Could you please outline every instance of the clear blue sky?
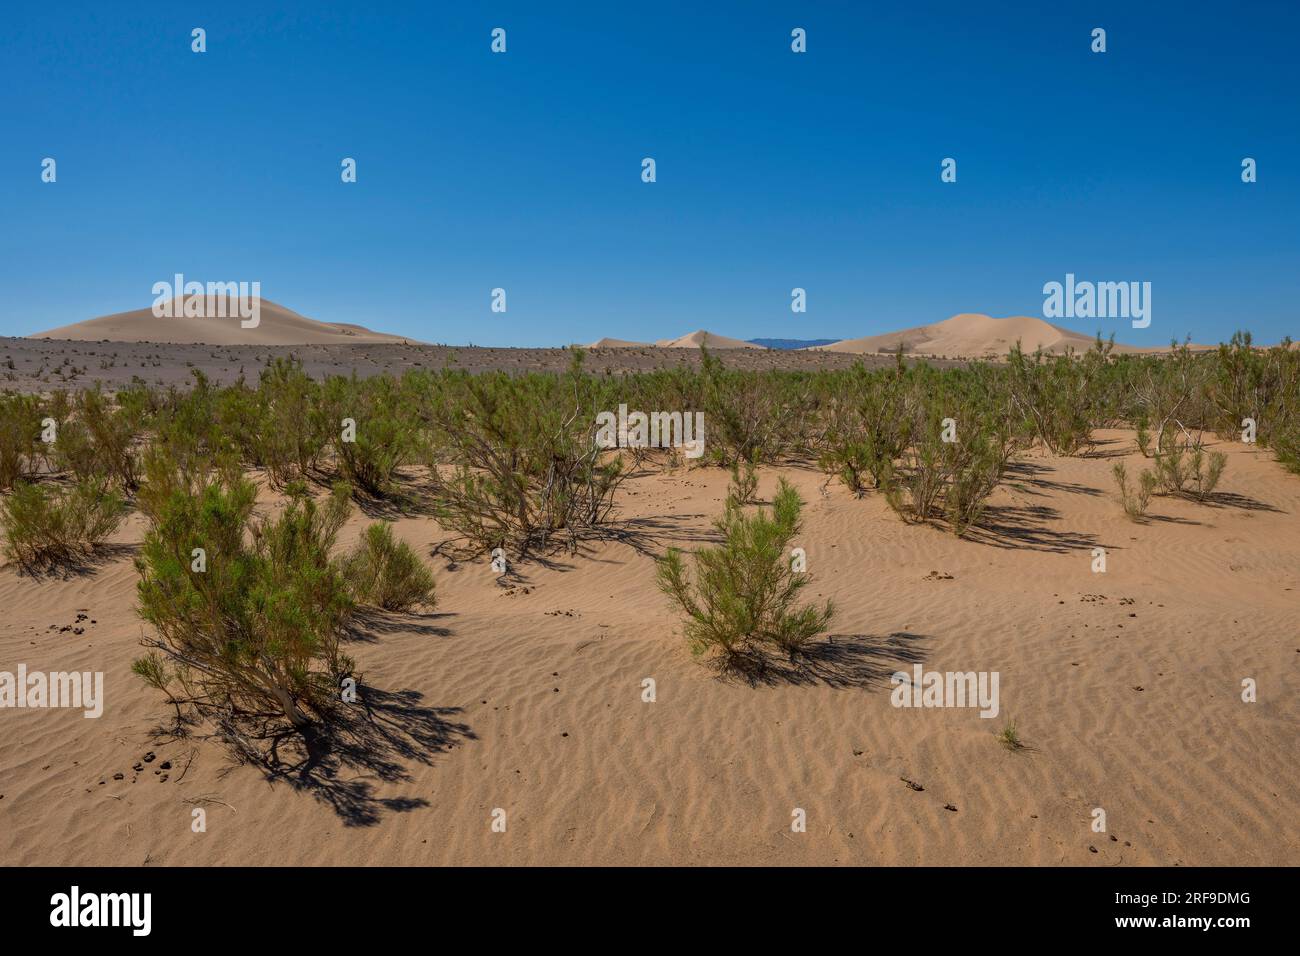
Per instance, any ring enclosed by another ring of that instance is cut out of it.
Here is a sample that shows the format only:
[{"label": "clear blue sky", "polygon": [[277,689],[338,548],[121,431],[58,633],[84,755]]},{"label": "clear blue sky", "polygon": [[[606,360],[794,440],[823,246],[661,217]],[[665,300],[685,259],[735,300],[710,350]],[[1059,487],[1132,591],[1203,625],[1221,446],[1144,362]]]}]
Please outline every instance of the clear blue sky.
[{"label": "clear blue sky", "polygon": [[[264,296],[319,320],[356,322],[431,342],[552,346],[606,335],[647,340],[702,328],[733,336],[854,337],[930,322],[964,311],[1041,315],[1043,283],[1073,272],[1081,279],[1153,282],[1153,324],[1139,332],[1123,320],[1066,322],[1085,332],[1116,329],[1120,340],[1147,346],[1185,335],[1214,342],[1245,326],[1262,342],[1300,333],[1300,3],[672,3],[424,3],[159,3],[7,4],[0,34],[0,334],[17,335],[151,304],[150,286],[178,271],[195,280],[260,280]],[[790,313],[790,289],[807,288],[808,314]],[[340,183],[342,157],[357,158],[358,183]],[[508,313],[490,313],[490,289],[507,289]],[[490,30],[507,29],[508,53],[490,53]],[[790,30],[807,29],[808,54],[790,52]],[[942,158],[958,160],[958,183],[940,183]],[[58,160],[58,183],[39,181],[44,156]],[[1107,29],[1108,53],[1090,53],[1090,31]],[[206,28],[208,53],[190,52],[190,30]],[[656,158],[658,182],[640,182],[642,157]],[[1259,182],[1242,184],[1239,164],[1257,159]]]}]

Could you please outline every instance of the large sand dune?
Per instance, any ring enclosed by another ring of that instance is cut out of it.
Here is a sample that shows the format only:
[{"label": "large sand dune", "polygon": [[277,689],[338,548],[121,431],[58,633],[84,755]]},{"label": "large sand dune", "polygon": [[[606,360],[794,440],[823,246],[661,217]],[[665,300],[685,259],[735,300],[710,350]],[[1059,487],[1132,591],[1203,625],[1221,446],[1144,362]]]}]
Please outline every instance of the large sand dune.
[{"label": "large sand dune", "polygon": [[[983,314],[963,313],[937,323],[877,335],[841,341],[827,346],[814,347],[814,350],[854,353],[870,353],[896,351],[901,344],[905,353],[968,358],[1003,357],[1018,340],[1024,351],[1031,353],[1038,349],[1059,354],[1070,348],[1079,351],[1088,350],[1095,337],[1053,325],[1039,318],[1027,316],[996,318]],[[1115,352],[1135,352],[1140,350],[1130,346],[1116,345]]]},{"label": "large sand dune", "polygon": [[[1300,483],[1258,446],[1215,444],[1230,456],[1220,496],[1210,505],[1157,497],[1149,524],[1133,525],[1113,499],[1112,464],[1143,467],[1130,432],[1101,432],[1098,453],[1080,458],[1031,455],[994,494],[987,522],[968,539],[898,520],[878,493],[860,500],[806,467],[761,470],[759,496],[769,497],[783,474],[803,495],[811,599],[834,598],[839,611],[810,671],[760,687],[720,680],[688,653],[678,617],[655,587],[653,555],[674,544],[691,549],[712,538],[708,520],[722,510],[728,475],[717,467],[636,476],[620,499],[627,535],[558,561],[520,565],[518,581],[499,581],[483,559],[453,565],[429,552],[446,535],[432,517],[401,517],[394,530],[433,565],[439,602],[434,613],[377,615],[347,644],[370,695],[358,738],[299,764],[285,743],[286,772],[270,779],[251,765],[234,765],[220,742],[160,734],[171,708],[128,670],[141,651],[134,559],[147,523],[134,514],[100,564],[82,576],[32,579],[0,567],[0,667],[105,672],[104,716],[90,721],[73,709],[0,711],[0,855],[11,865],[705,864],[1282,865],[1300,864],[1300,678],[1296,596],[1300,593]],[[919,662],[928,670],[1001,672],[1001,715],[985,720],[972,710],[894,708],[888,675]],[[1027,749],[1010,753],[994,737],[1011,717]],[[354,513],[338,546],[351,548],[369,519]],[[1092,573],[1092,548],[1108,549],[1108,573]],[[1259,703],[1241,701],[1242,678],[1258,681]],[[790,832],[794,807],[807,811],[807,832]],[[206,809],[206,833],[191,831],[194,808]],[[507,811],[507,832],[491,831],[494,809]],[[1106,811],[1106,833],[1091,830],[1096,807]],[[644,679],[656,680],[656,701],[642,701]]]},{"label": "large sand dune", "polygon": [[254,328],[243,328],[232,299],[220,303],[216,297],[204,297],[204,317],[185,317],[181,299],[172,301],[173,317],[157,317],[150,308],[108,315],[38,333],[33,338],[85,341],[144,342],[173,344],[240,345],[371,344],[404,342],[404,337],[375,332],[359,325],[320,322],[306,317],[264,298],[260,300],[259,324]]}]

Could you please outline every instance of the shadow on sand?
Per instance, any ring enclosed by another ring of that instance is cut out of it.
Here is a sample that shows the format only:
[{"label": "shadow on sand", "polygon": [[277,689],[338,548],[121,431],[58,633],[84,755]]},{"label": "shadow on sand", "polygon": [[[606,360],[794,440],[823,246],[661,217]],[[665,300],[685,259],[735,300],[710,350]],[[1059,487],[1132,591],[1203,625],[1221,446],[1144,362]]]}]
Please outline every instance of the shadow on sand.
[{"label": "shadow on sand", "polygon": [[833,634],[809,647],[792,659],[757,651],[745,653],[729,661],[719,660],[714,665],[721,679],[742,682],[752,686],[798,686],[821,685],[837,689],[868,688],[888,685],[890,674],[924,660],[923,647],[931,638],[906,632],[897,632],[887,635]]},{"label": "shadow on sand", "polygon": [[357,703],[339,708],[329,723],[310,724],[305,730],[275,729],[259,739],[269,742],[269,748],[252,746],[249,735],[222,730],[216,735],[232,745],[242,762],[257,766],[271,783],[285,783],[330,807],[349,826],[374,826],[386,812],[404,812],[430,805],[420,797],[379,797],[374,783],[404,783],[413,779],[406,766],[410,761],[431,766],[435,756],[449,751],[464,741],[478,739],[469,727],[456,719],[462,709],[429,707],[422,703],[423,695],[413,690],[390,692],[359,684]]}]

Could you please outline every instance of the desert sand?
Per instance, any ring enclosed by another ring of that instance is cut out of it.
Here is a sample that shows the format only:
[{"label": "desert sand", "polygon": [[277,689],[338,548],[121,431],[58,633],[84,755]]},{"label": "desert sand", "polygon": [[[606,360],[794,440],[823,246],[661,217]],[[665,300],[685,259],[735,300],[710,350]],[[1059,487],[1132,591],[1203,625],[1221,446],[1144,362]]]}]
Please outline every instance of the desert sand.
[{"label": "desert sand", "polygon": [[219,300],[208,295],[203,304],[204,317],[188,317],[183,314],[185,299],[173,299],[171,305],[172,317],[157,317],[150,308],[108,315],[34,334],[32,338],[92,342],[225,345],[278,346],[333,343],[350,344],[401,343],[405,337],[376,332],[358,325],[320,322],[306,317],[264,298],[256,300],[260,307],[257,327],[243,328],[234,299]]},{"label": "desert sand", "polygon": [[[103,670],[108,703],[98,721],[72,711],[8,710],[0,740],[0,853],[9,864],[1068,864],[1092,866],[1300,864],[1300,637],[1300,483],[1260,448],[1218,443],[1230,463],[1213,505],[1156,497],[1150,524],[1131,524],[1112,497],[1111,464],[1140,465],[1131,432],[1101,431],[1096,452],[1070,460],[1033,452],[995,493],[987,526],[967,539],[899,521],[877,494],[858,500],[811,467],[762,468],[760,497],[786,475],[806,500],[803,543],[814,582],[805,596],[834,598],[839,610],[813,668],[758,686],[721,679],[687,652],[676,616],[653,585],[652,555],[669,545],[698,546],[721,507],[728,476],[717,467],[642,474],[625,485],[617,518],[624,538],[518,568],[519,578],[499,580],[484,560],[455,564],[431,552],[446,536],[431,517],[400,517],[396,529],[436,571],[439,605],[432,613],[369,618],[349,647],[370,689],[370,719],[359,722],[352,751],[325,753],[274,778],[231,761],[219,743],[156,736],[168,705],[127,670],[140,651],[133,560],[145,520],[133,514],[100,564],[82,577],[33,579],[0,567],[0,661],[36,670]],[[888,674],[918,661],[928,669],[1000,671],[1002,714],[989,721],[972,710],[893,708]],[[1027,748],[1013,753],[994,738],[1010,716]],[[338,545],[349,548],[369,519],[355,512]],[[1093,547],[1108,549],[1108,572],[1091,572]],[[1240,700],[1244,677],[1258,681],[1259,702]],[[1106,809],[1108,833],[1091,832],[1093,808]],[[807,833],[790,832],[793,808],[807,811]],[[206,809],[207,833],[191,832],[193,808]],[[507,811],[507,832],[491,832],[494,808]],[[642,702],[643,679],[656,680],[657,701]]]}]

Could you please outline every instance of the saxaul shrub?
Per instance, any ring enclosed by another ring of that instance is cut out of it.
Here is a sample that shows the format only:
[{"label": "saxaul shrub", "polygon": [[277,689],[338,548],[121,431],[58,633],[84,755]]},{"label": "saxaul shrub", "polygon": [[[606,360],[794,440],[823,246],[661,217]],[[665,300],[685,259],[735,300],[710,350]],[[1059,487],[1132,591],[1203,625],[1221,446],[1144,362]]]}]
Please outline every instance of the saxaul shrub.
[{"label": "saxaul shrub", "polygon": [[754,502],[758,486],[758,478],[756,469],[753,463],[747,460],[734,462],[731,468],[731,491],[736,497],[738,504],[746,505]]},{"label": "saxaul shrub", "polygon": [[596,413],[601,410],[593,381],[576,366],[565,376],[485,374],[447,376],[431,413],[437,432],[436,495],[441,523],[465,537],[475,551],[505,547],[522,556],[547,550],[558,540],[573,551],[583,536],[599,533],[613,508],[614,495],[625,476],[619,452],[601,448],[596,439]]},{"label": "saxaul shrub", "polygon": [[1029,423],[1036,438],[1054,454],[1069,456],[1076,455],[1090,446],[1092,430],[1108,417],[1111,391],[1103,385],[1114,339],[1105,343],[1098,337],[1092,348],[1079,358],[1072,354],[1049,356],[1040,351],[1028,357],[1017,342],[1008,354],[1006,386],[1015,407]]},{"label": "saxaul shrub", "polygon": [[1227,456],[1221,452],[1213,452],[1207,457],[1201,444],[1189,438],[1182,442],[1174,432],[1170,431],[1165,434],[1160,449],[1155,453],[1154,460],[1157,481],[1163,494],[1184,496],[1203,500],[1215,490],[1227,464]]},{"label": "saxaul shrub", "polygon": [[706,454],[712,460],[727,468],[738,461],[758,462],[762,459],[773,460],[785,453],[800,437],[801,411],[811,403],[810,393],[803,377],[796,373],[747,372],[727,369],[717,357],[702,346],[700,395],[708,431]]},{"label": "saxaul shrub", "polygon": [[109,489],[106,482],[101,479],[78,482],[68,487],[58,488],[38,483],[20,482],[8,497],[0,501],[0,521],[5,529],[5,556],[23,569],[32,571],[74,566],[90,557],[119,526],[124,516],[123,501]]},{"label": "saxaul shrub", "polygon": [[398,469],[418,459],[422,448],[418,431],[419,415],[405,400],[406,396],[396,381],[388,376],[376,376],[361,381],[354,373],[351,378],[333,377],[326,380],[322,391],[340,478],[372,497],[386,497],[393,493]]},{"label": "saxaul shrub", "polygon": [[1016,430],[1014,416],[993,394],[974,389],[960,392],[953,388],[933,388],[918,402],[912,417],[909,444],[898,462],[882,478],[887,502],[904,520],[921,522],[944,518],[956,534],[963,534],[981,519],[989,497],[1002,480],[1009,462],[1022,445],[1022,435]]},{"label": "saxaul shrub", "polygon": [[323,504],[310,498],[302,484],[289,486],[290,503],[277,518],[254,518],[254,484],[228,471],[213,470],[176,476],[155,486],[149,505],[153,523],[137,560],[139,612],[156,634],[144,641],[153,654],[136,663],[137,673],[156,686],[178,686],[176,698],[229,729],[242,719],[285,720],[298,729],[330,713],[341,680],[354,665],[338,648],[343,626],[353,606],[344,577],[329,554],[348,511],[350,490],[340,484]]},{"label": "saxaul shrub", "polygon": [[343,562],[343,572],[356,602],[391,611],[408,611],[419,605],[435,606],[434,580],[431,572],[408,544],[394,539],[390,522],[376,522],[366,528],[359,543]]},{"label": "saxaul shrub", "polygon": [[[256,394],[258,416],[254,433],[256,454],[272,482],[277,486],[311,475],[332,433],[321,400],[320,387],[303,372],[300,360],[276,358],[263,370]],[[350,449],[348,477],[375,494],[381,491],[391,477],[392,468],[377,463],[370,447],[375,440],[383,441],[383,435],[372,435],[376,425],[369,420],[359,439],[361,448]]]},{"label": "saxaul shrub", "polygon": [[724,665],[744,669],[763,668],[766,653],[776,650],[794,659],[830,622],[834,613],[833,603],[797,605],[799,593],[811,581],[806,574],[793,571],[787,550],[799,531],[802,502],[794,488],[782,478],[770,511],[762,508],[746,513],[734,489],[729,495],[724,515],[714,525],[723,538],[723,544],[694,552],[694,574],[689,573],[681,551],[671,548],[657,564],[657,585],[685,615],[684,631],[694,654],[716,652]]},{"label": "saxaul shrub", "polygon": [[0,490],[7,490],[14,487],[16,482],[34,476],[39,470],[41,453],[40,444],[42,413],[40,402],[33,396],[14,394],[0,394]]},{"label": "saxaul shrub", "polygon": [[837,376],[825,381],[827,424],[821,442],[820,467],[829,474],[836,475],[855,496],[861,497],[868,488],[879,488],[892,477],[894,464],[904,453],[910,441],[913,398],[913,390],[899,356],[897,368],[887,373],[871,373],[860,364],[855,365],[845,378]]},{"label": "saxaul shrub", "polygon": [[139,448],[145,424],[145,397],[139,389],[128,389],[119,394],[115,403],[97,386],[77,393],[70,417],[60,425],[54,445],[53,459],[57,467],[69,471],[81,481],[101,477],[111,480],[127,493],[135,490],[139,483]]},{"label": "saxaul shrub", "polygon": [[1157,479],[1154,473],[1146,469],[1141,472],[1136,483],[1130,483],[1125,464],[1118,461],[1111,470],[1119,491],[1121,506],[1130,519],[1141,522],[1145,518],[1150,498],[1157,485]]}]

